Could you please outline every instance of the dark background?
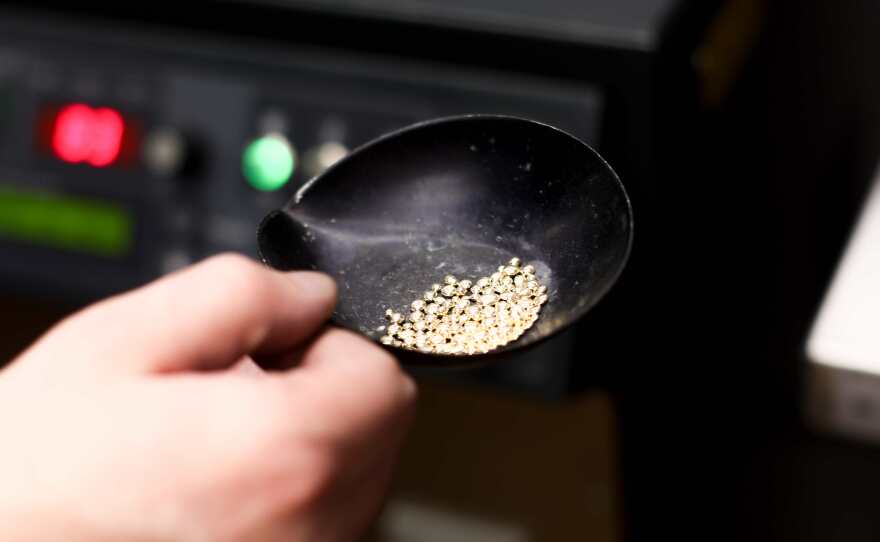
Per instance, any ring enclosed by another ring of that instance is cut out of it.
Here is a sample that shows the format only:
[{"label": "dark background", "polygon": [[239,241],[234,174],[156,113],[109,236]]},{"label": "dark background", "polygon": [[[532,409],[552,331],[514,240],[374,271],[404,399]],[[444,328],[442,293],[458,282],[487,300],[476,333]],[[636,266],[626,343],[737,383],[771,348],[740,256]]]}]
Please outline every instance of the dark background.
[{"label": "dark background", "polygon": [[[536,540],[653,540],[666,535],[680,539],[876,541],[874,489],[880,485],[880,455],[872,447],[813,434],[802,423],[803,341],[877,164],[880,80],[873,54],[880,49],[880,7],[869,1],[595,1],[511,3],[503,2],[254,2],[191,3],[178,11],[149,4],[119,7],[7,5],[1,22],[26,37],[35,21],[45,33],[62,28],[122,32],[130,29],[171,48],[154,66],[216,43],[237,47],[238,60],[270,51],[279,57],[325,52],[389,61],[386,66],[440,66],[476,76],[490,90],[500,74],[583,91],[601,109],[592,123],[593,142],[619,173],[632,198],[637,223],[633,257],[616,290],[583,321],[573,353],[565,359],[539,359],[448,378],[425,378],[425,413],[404,456],[400,491],[528,525]],[[51,276],[39,282],[7,278],[1,351],[8,359],[56,317],[104,292],[63,286]],[[429,79],[411,91],[433,105],[453,99]],[[474,448],[471,455],[454,446],[437,458],[435,444],[451,433]],[[148,255],[133,284],[157,274]],[[456,422],[468,412],[483,412],[469,429]],[[218,46],[212,67],[223,72],[225,49]],[[534,453],[512,452],[539,436]],[[518,428],[498,420],[520,411]],[[242,81],[250,76],[230,62],[227,69]],[[511,458],[491,477],[493,458]],[[447,483],[424,474],[439,467]],[[506,496],[494,500],[487,487],[493,484]],[[189,46],[180,36],[204,40]],[[590,501],[588,486],[602,494]],[[572,105],[572,118],[586,114]]]}]

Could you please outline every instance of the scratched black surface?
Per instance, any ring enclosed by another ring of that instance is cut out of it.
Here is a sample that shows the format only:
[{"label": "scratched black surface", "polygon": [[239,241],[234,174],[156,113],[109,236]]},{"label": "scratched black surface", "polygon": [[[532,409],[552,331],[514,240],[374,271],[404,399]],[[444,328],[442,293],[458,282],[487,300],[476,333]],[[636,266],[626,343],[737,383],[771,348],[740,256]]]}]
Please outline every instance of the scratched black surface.
[{"label": "scratched black surface", "polygon": [[263,223],[259,236],[261,255],[268,264],[279,269],[317,269],[332,274],[339,286],[339,303],[332,319],[338,324],[377,338],[386,307],[401,311],[433,283],[441,281],[445,274],[474,279],[489,274],[514,255],[535,266],[538,278],[547,286],[549,298],[537,323],[521,339],[499,350],[512,350],[538,342],[577,320],[609,290],[625,264],[631,242],[632,218],[627,195],[613,170],[587,145],[557,129],[533,121],[499,116],[465,116],[419,124],[367,144],[302,188],[281,212],[272,213]]}]

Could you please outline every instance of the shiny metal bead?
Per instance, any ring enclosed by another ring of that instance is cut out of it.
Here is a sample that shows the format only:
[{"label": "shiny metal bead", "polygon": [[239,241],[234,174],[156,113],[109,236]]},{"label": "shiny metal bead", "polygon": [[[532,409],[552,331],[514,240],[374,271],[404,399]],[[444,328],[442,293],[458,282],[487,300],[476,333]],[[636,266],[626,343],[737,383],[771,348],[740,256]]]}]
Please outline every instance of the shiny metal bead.
[{"label": "shiny metal bead", "polygon": [[428,352],[458,355],[464,355],[490,351],[517,339],[536,321],[542,304],[547,301],[546,287],[540,285],[534,275],[532,266],[520,267],[522,261],[513,257],[506,265],[498,266],[498,271],[474,281],[468,280],[457,281],[451,274],[443,278],[444,285],[434,284],[423,296],[410,304],[411,311],[405,320],[390,308],[384,312],[390,323],[388,328],[381,326],[377,331],[386,331],[380,341],[386,344]]}]

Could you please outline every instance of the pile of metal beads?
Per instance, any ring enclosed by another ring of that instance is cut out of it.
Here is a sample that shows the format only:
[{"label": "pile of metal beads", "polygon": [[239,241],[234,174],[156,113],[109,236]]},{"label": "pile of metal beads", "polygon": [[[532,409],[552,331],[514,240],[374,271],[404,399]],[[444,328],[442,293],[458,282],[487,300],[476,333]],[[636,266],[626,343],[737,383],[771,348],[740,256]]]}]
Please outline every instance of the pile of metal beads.
[{"label": "pile of metal beads", "polygon": [[513,258],[505,265],[499,266],[497,272],[477,280],[459,280],[448,274],[442,284],[433,284],[423,297],[411,303],[408,317],[389,308],[385,314],[388,324],[377,329],[385,333],[380,340],[383,344],[430,353],[465,355],[488,352],[517,339],[537,321],[541,307],[547,300],[546,287],[538,283],[531,265],[521,266],[520,258]]}]

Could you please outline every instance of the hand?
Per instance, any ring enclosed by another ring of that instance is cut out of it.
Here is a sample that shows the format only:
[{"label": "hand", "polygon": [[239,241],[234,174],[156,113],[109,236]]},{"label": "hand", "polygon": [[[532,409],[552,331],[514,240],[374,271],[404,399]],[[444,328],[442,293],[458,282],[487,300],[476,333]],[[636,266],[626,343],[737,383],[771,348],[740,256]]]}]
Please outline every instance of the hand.
[{"label": "hand", "polygon": [[[338,329],[320,331],[335,302],[335,286],[327,276],[306,272],[279,274],[238,256],[218,256],[137,290],[94,305],[60,323],[0,374],[0,540],[17,541],[329,541],[357,539],[379,510],[401,440],[411,417],[415,388],[390,355],[366,339]],[[277,360],[298,351],[299,364],[288,371],[262,371],[248,355]]]}]

